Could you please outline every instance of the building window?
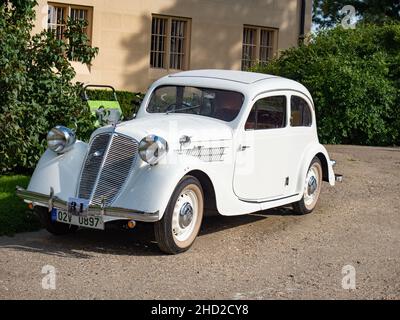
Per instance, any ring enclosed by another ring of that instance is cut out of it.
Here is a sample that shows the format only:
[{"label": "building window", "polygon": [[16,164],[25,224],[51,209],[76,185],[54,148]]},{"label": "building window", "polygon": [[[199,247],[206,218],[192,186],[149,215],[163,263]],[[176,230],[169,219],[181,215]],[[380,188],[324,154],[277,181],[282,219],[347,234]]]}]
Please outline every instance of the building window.
[{"label": "building window", "polygon": [[56,3],[48,3],[48,30],[53,31],[57,39],[62,40],[64,39],[64,32],[66,28],[67,19],[71,18],[74,20],[84,20],[88,21],[88,27],[84,31],[90,39],[91,38],[92,18],[92,8],[88,7],[79,6],[62,4]]},{"label": "building window", "polygon": [[189,35],[190,19],[171,17],[157,16],[153,16],[152,21],[151,46],[150,61],[151,68],[166,69],[184,70],[188,68],[189,56]]},{"label": "building window", "polygon": [[274,49],[273,43],[274,39],[274,31],[270,30],[262,29],[260,31],[260,46],[259,53],[260,51],[259,59],[260,63],[266,63],[272,58],[274,53],[273,49]]},{"label": "building window", "polygon": [[260,63],[265,64],[272,58],[275,52],[275,46],[277,34],[277,30],[273,29],[266,28],[260,27],[250,27],[245,26],[243,30],[243,38],[242,61],[242,70],[247,70],[251,67],[256,63]]},{"label": "building window", "polygon": [[49,30],[53,31],[56,36],[57,39],[62,39],[65,30],[66,24],[66,8],[62,6],[54,5],[49,4],[48,9],[48,30]]},{"label": "building window", "polygon": [[250,68],[252,65],[253,61],[255,61],[256,53],[256,43],[257,29],[249,28],[245,27],[243,33],[243,43],[242,64],[242,70],[246,70]]},{"label": "building window", "polygon": [[170,45],[171,43],[170,50],[170,68],[179,70],[184,69],[185,47],[185,42],[187,23],[187,21],[171,19],[171,38]]},{"label": "building window", "polygon": [[166,43],[167,41],[167,27],[168,19],[160,18],[155,18],[155,16],[152,20],[152,24],[151,55],[151,67],[156,68],[165,68]]}]

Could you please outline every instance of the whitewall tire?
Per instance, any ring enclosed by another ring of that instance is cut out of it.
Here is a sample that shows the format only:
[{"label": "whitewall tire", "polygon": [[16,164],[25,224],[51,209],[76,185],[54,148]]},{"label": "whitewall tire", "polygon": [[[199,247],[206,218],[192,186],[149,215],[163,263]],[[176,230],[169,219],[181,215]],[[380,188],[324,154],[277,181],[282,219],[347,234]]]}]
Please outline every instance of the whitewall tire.
[{"label": "whitewall tire", "polygon": [[315,157],[312,161],[310,165],[307,173],[305,179],[303,189],[303,197],[299,202],[293,203],[293,207],[294,211],[298,214],[307,214],[312,212],[316,206],[321,191],[322,179],[323,172],[322,171],[322,166],[319,158]]},{"label": "whitewall tire", "polygon": [[185,176],[178,184],[170,200],[162,219],[154,224],[155,237],[159,247],[164,252],[170,254],[176,254],[188,250],[194,242],[199,232],[202,221],[204,208],[204,197],[201,185],[197,178],[190,176]]}]

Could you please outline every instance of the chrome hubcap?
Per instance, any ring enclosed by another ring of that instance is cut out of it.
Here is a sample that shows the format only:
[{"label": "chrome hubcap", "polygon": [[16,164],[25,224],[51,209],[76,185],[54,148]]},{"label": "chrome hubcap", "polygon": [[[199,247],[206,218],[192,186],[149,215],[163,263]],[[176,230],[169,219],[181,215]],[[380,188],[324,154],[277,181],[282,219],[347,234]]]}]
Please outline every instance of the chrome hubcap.
[{"label": "chrome hubcap", "polygon": [[308,182],[308,194],[312,194],[316,191],[317,187],[317,181],[315,177],[316,176],[311,176]]},{"label": "chrome hubcap", "polygon": [[311,167],[308,172],[307,175],[305,183],[304,197],[304,201],[307,206],[309,206],[313,204],[316,199],[317,195],[318,185],[318,180],[319,176],[318,169],[314,167]]},{"label": "chrome hubcap", "polygon": [[179,217],[179,223],[181,227],[181,228],[185,228],[190,225],[190,224],[193,219],[193,209],[190,203],[188,202],[187,202],[181,207]]},{"label": "chrome hubcap", "polygon": [[175,204],[172,220],[172,231],[175,238],[179,241],[185,241],[189,239],[193,232],[197,220],[199,207],[198,204],[199,199],[195,191],[194,191],[189,188],[183,190],[179,196]]}]

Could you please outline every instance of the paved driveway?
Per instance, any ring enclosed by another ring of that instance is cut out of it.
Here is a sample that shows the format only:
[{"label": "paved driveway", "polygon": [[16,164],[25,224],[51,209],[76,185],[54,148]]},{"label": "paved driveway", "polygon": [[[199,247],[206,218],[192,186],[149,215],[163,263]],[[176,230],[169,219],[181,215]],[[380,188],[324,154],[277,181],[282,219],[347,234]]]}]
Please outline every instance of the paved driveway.
[{"label": "paved driveway", "polygon": [[[118,298],[137,299],[146,298],[175,299],[179,298],[202,299],[341,298],[380,298],[391,299],[400,298],[400,149],[376,148],[345,146],[329,146],[330,156],[338,161],[336,171],[345,174],[344,182],[332,188],[325,184],[317,209],[311,215],[295,216],[289,209],[281,208],[241,217],[208,217],[204,223],[201,234],[189,252],[175,256],[168,256],[160,253],[153,239],[152,225],[139,225],[134,231],[118,232],[114,231],[102,232],[83,230],[74,235],[55,237],[44,231],[0,238],[0,298],[64,298],[69,299],[92,298]],[[56,270],[56,290],[42,288],[42,268],[46,265],[54,266]],[[356,290],[342,289],[342,269],[345,265],[345,270],[355,271]]]}]

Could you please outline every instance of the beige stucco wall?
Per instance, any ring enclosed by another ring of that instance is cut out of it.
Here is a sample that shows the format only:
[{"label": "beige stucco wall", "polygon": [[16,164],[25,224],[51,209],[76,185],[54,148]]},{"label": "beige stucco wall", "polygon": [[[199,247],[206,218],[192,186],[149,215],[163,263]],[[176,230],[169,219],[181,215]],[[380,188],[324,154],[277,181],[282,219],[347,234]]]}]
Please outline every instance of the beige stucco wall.
[{"label": "beige stucco wall", "polygon": [[[297,45],[300,21],[300,0],[141,0],[57,0],[52,2],[93,6],[93,23],[92,44],[100,48],[99,54],[95,59],[90,71],[84,66],[77,66],[77,81],[112,85],[119,89],[135,91],[145,91],[150,83],[166,73],[160,70],[150,69],[150,44],[151,20],[152,14],[161,14],[191,18],[192,22],[191,32],[190,69],[211,68],[240,69],[241,63],[243,24],[279,28],[278,46],[279,50]],[[37,22],[35,32],[47,27],[47,0],[39,0],[39,5],[37,9]],[[307,4],[306,27],[306,33],[311,29],[311,0],[306,0]]]}]

